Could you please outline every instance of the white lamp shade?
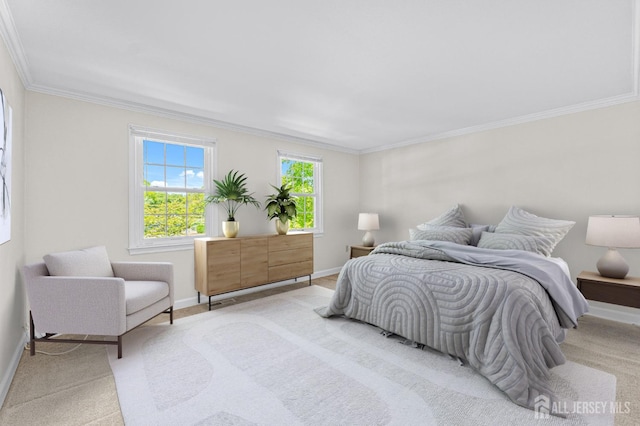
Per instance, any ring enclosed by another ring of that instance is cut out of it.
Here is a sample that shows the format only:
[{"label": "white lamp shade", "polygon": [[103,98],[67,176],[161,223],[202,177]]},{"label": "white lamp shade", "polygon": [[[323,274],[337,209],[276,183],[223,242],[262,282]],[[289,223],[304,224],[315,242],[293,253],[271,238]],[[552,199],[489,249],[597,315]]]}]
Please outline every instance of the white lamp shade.
[{"label": "white lamp shade", "polygon": [[360,213],[358,221],[358,230],[363,230],[368,231],[375,230],[379,230],[379,219],[378,214],[374,213]]},{"label": "white lamp shade", "polygon": [[595,215],[589,217],[585,243],[589,245],[609,247],[612,248],[640,248],[640,218],[636,216]]}]

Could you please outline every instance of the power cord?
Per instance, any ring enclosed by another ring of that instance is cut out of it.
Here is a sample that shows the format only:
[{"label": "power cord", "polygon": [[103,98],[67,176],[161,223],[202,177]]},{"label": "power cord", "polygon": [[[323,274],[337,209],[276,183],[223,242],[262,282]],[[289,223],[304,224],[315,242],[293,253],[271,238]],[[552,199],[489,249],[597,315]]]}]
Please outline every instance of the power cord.
[{"label": "power cord", "polygon": [[[55,353],[47,352],[39,350],[36,349],[35,353],[38,353],[51,356],[57,356],[64,355],[76,350],[81,346],[82,346],[82,343],[80,343],[68,350],[63,352]],[[26,350],[30,350],[30,344],[26,342],[24,349]],[[89,337],[86,334],[82,340],[85,340]],[[50,337],[52,337],[52,338],[60,335],[58,334]],[[55,342],[55,338],[50,341]]]}]

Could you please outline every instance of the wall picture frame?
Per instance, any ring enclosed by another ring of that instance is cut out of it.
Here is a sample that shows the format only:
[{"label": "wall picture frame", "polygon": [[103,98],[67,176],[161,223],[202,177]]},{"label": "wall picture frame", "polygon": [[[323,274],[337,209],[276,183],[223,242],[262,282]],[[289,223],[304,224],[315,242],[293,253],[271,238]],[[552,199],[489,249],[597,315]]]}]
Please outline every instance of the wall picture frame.
[{"label": "wall picture frame", "polygon": [[8,104],[3,91],[0,88],[0,119],[2,122],[2,139],[0,142],[0,236],[0,245],[5,243],[11,239],[11,200],[12,192],[11,188],[12,162],[11,158],[12,138],[12,109]]}]

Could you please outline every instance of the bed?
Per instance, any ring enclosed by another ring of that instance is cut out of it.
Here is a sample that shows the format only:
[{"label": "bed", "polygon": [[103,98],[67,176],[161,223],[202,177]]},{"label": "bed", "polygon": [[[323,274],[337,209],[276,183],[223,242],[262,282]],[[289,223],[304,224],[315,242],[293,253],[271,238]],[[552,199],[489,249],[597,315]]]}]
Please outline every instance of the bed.
[{"label": "bed", "polygon": [[537,398],[543,396],[555,403],[556,398],[548,383],[550,369],[566,362],[559,345],[564,340],[566,329],[577,326],[577,319],[587,311],[587,303],[570,279],[566,262],[550,256],[551,250],[572,226],[574,222],[546,220],[513,206],[498,227],[484,227],[479,230],[466,224],[459,206],[409,232],[410,240],[380,244],[370,255],[349,260],[340,272],[334,295],[329,305],[316,310],[323,318],[339,315],[366,322],[394,334],[461,359],[502,390],[515,403],[533,410]]}]

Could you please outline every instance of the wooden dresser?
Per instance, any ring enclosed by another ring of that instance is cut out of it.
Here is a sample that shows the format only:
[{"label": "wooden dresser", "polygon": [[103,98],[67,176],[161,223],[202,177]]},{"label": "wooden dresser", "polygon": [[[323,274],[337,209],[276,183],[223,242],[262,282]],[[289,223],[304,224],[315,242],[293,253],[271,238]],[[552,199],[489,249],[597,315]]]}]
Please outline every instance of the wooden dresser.
[{"label": "wooden dresser", "polygon": [[308,276],[310,282],[313,271],[313,233],[292,233],[285,235],[262,235],[232,238],[217,237],[213,238],[198,238],[194,240],[195,288],[198,292],[198,302],[202,293],[209,297],[209,310],[211,306],[211,296],[289,279]]}]

